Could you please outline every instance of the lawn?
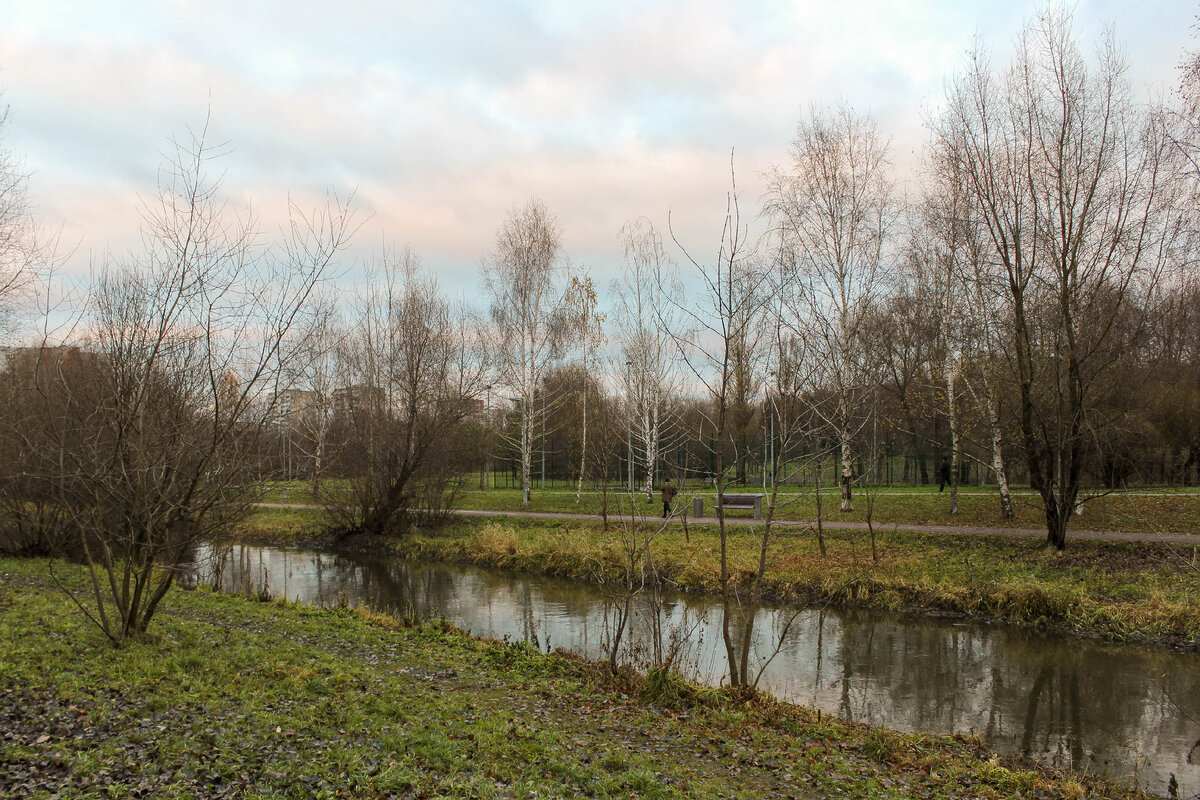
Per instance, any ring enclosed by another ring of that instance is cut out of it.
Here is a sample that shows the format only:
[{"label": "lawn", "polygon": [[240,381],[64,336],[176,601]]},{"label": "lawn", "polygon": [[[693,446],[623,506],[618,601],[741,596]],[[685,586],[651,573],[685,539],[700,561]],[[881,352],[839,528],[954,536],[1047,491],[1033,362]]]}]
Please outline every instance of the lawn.
[{"label": "lawn", "polygon": [[[866,522],[867,518],[886,526],[937,525],[1020,528],[1040,528],[1045,524],[1040,498],[1026,489],[1014,492],[1014,519],[1003,519],[995,487],[964,487],[960,490],[958,514],[951,514],[949,491],[939,493],[936,487],[882,487],[877,491],[855,491],[854,511],[840,512],[838,490],[830,487],[822,492],[822,518],[834,521]],[[1200,534],[1200,493],[1159,489],[1108,494],[1094,497],[1084,504],[1082,513],[1071,521],[1075,529]],[[599,514],[606,497],[595,491],[583,492],[577,504],[574,491],[560,489],[532,490],[529,511]],[[463,509],[513,511],[522,510],[521,493],[518,489],[479,490],[474,483],[467,483],[458,496]],[[775,517],[782,520],[814,520],[818,515],[816,497],[812,489],[781,489]],[[310,484],[302,482],[270,484],[264,501],[276,503],[315,503]],[[693,495],[703,499],[705,515],[713,516],[713,491],[683,489],[676,500],[678,508],[691,512]],[[607,496],[610,512],[628,511],[631,500],[637,507],[646,509],[645,495],[613,492]],[[655,493],[648,505],[651,513],[661,513],[661,502]],[[730,492],[762,493],[761,485],[734,489]],[[731,512],[731,516],[749,516],[749,512]]]}]

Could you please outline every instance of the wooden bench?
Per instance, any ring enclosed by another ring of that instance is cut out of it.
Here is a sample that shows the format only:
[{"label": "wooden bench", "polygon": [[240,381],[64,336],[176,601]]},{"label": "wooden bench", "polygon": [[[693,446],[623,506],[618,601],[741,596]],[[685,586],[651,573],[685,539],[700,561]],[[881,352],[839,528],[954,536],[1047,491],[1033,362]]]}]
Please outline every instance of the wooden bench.
[{"label": "wooden bench", "polygon": [[[753,510],[753,519],[762,519],[763,494],[723,494],[719,499],[714,495],[714,503],[716,507],[728,510]],[[694,517],[702,517],[702,500],[698,496],[694,500]]]}]

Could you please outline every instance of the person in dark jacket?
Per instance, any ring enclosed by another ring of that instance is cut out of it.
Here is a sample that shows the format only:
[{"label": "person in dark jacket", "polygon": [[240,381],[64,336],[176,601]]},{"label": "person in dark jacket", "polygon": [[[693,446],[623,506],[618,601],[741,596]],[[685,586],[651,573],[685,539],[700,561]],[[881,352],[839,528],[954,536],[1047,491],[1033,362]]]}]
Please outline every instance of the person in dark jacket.
[{"label": "person in dark jacket", "polygon": [[943,491],[945,487],[951,483],[951,467],[949,462],[947,459],[943,459],[939,469],[939,477],[940,479],[939,492]]},{"label": "person in dark jacket", "polygon": [[669,477],[664,479],[661,490],[661,495],[663,503],[663,519],[670,517],[671,508],[671,504],[677,492]]}]

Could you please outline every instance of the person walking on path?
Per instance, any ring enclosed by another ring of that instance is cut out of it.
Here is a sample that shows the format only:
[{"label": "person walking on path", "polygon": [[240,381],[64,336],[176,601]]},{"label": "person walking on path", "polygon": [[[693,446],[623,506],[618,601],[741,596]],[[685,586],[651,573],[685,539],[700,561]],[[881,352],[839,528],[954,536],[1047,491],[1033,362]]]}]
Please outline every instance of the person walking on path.
[{"label": "person walking on path", "polygon": [[677,492],[669,477],[664,479],[661,490],[661,495],[663,503],[663,519],[670,517],[671,504]]},{"label": "person walking on path", "polygon": [[939,470],[940,485],[939,486],[939,493],[943,491],[945,487],[951,483],[951,467],[949,461],[944,458],[941,463]]}]

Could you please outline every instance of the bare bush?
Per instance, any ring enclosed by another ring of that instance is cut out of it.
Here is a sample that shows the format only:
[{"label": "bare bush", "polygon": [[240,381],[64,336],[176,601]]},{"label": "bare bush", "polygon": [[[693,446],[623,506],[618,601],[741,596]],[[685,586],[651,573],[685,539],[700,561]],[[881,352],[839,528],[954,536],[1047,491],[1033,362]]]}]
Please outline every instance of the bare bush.
[{"label": "bare bush", "polygon": [[472,466],[464,423],[484,389],[482,366],[471,320],[443,299],[436,281],[424,274],[414,253],[407,248],[394,257],[385,258],[356,306],[353,330],[340,352],[342,382],[334,399],[334,440],[338,442],[337,470],[347,479],[347,488],[326,487],[320,495],[336,529],[343,534],[387,535],[407,532],[416,521],[439,522],[452,508],[458,478]]},{"label": "bare bush", "polygon": [[91,574],[90,598],[71,593],[74,600],[115,645],[143,633],[197,543],[229,533],[246,515],[261,486],[263,442],[273,422],[283,374],[279,366],[291,357],[285,345],[289,332],[305,322],[305,303],[350,235],[350,214],[340,205],[305,218],[295,207],[290,240],[276,248],[258,246],[252,222],[235,217],[222,201],[219,182],[208,181],[206,169],[215,154],[200,137],[180,146],[160,178],[160,193],[144,209],[145,252],[101,265],[72,338],[74,348],[34,347],[22,397],[22,427],[11,432],[30,505],[53,511],[54,523],[78,541]]}]

